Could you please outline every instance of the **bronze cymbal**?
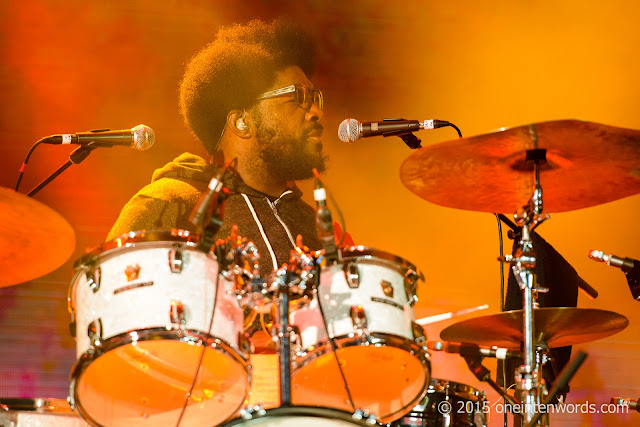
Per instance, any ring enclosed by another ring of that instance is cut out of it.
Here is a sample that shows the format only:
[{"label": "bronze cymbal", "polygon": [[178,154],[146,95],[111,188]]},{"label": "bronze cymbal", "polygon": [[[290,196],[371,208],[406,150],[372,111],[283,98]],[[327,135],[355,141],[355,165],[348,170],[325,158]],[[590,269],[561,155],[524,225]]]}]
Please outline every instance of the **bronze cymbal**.
[{"label": "bronze cymbal", "polygon": [[[442,206],[475,211],[510,214],[527,203],[532,194],[535,181],[532,165],[525,161],[526,150],[537,148],[546,149],[547,163],[541,167],[540,181],[543,192],[544,209],[548,212],[564,212],[602,204],[640,193],[640,131],[575,120],[559,120],[539,123],[500,130],[492,133],[440,143],[416,150],[401,164],[400,175],[403,185],[423,199]],[[537,136],[537,143],[532,135],[532,128]]]},{"label": "bronze cymbal", "polygon": [[[629,321],[625,316],[609,311],[594,309],[567,307],[549,307],[534,309],[534,342],[546,342],[549,348],[560,347],[592,341],[603,338],[621,331],[628,325]],[[441,339],[447,341],[464,342],[487,346],[495,346],[518,350],[524,339],[522,331],[523,327],[523,310],[513,310],[465,320],[454,324],[441,331],[440,335]]]},{"label": "bronze cymbal", "polygon": [[0,288],[24,282],[41,276],[54,270],[63,264],[72,254],[75,248],[75,234],[70,224],[57,212],[38,201],[9,189],[0,187],[0,267]]}]

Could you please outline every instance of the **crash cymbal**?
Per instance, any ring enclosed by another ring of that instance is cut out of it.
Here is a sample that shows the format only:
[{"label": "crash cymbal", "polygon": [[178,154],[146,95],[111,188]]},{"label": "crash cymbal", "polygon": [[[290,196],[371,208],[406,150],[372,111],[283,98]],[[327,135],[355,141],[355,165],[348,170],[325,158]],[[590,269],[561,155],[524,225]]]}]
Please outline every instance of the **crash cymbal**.
[{"label": "crash cymbal", "polygon": [[[534,342],[546,342],[550,348],[572,345],[597,340],[621,331],[628,325],[629,321],[625,316],[609,311],[593,309],[566,307],[547,307],[534,310],[535,325],[534,323]],[[487,346],[495,346],[518,350],[524,339],[522,331],[523,325],[523,310],[513,310],[465,320],[454,324],[442,330],[440,335],[441,339],[447,341],[464,342]]]},{"label": "crash cymbal", "polygon": [[75,234],[71,226],[60,214],[43,204],[29,197],[6,188],[0,187],[0,288],[24,282],[41,276],[52,271],[62,265],[72,254],[75,248]]},{"label": "crash cymbal", "polygon": [[[493,133],[446,142],[418,149],[403,162],[400,171],[401,180],[406,187],[422,198],[438,205],[466,210],[510,214],[527,203],[532,194],[535,180],[532,165],[527,163],[525,157],[526,150],[537,148],[546,149],[547,163],[541,167],[540,177],[545,212],[564,212],[602,204],[640,193],[640,131],[575,120],[560,120],[540,123],[500,130]],[[533,129],[537,137],[537,143],[532,134]]]}]

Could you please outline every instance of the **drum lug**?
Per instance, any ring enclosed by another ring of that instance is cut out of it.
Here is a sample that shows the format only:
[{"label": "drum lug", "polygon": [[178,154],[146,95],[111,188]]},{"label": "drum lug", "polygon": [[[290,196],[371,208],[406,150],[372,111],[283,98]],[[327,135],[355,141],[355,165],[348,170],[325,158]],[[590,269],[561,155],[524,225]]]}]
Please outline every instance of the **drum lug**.
[{"label": "drum lug", "polygon": [[424,281],[424,276],[421,272],[417,272],[412,269],[408,269],[405,274],[405,291],[407,300],[409,305],[411,306],[415,305],[418,301],[417,292],[417,281],[420,280]]},{"label": "drum lug", "polygon": [[387,280],[382,280],[381,283],[381,287],[385,296],[389,298],[393,298],[394,294],[394,289],[391,282],[385,281]]},{"label": "drum lug", "polygon": [[184,266],[184,255],[182,249],[179,247],[173,247],[169,252],[168,256],[170,272],[174,273],[181,273]]},{"label": "drum lug", "polygon": [[90,342],[93,347],[97,347],[101,346],[102,334],[102,322],[100,317],[98,319],[90,323],[89,324],[87,330],[87,334],[89,338]]},{"label": "drum lug", "polygon": [[94,294],[100,289],[101,281],[101,267],[94,267],[96,268],[91,268],[85,272],[86,281],[88,285]]},{"label": "drum lug", "polygon": [[375,425],[379,423],[375,414],[370,414],[368,410],[365,409],[364,411],[360,409],[356,409],[352,415],[352,419],[353,418],[357,420],[363,420],[368,424]]},{"label": "drum lug", "polygon": [[426,344],[427,338],[423,327],[416,322],[412,320],[412,332],[414,337],[414,341],[420,346],[425,346]]},{"label": "drum lug", "polygon": [[359,305],[354,305],[351,307],[350,314],[354,329],[362,330],[367,329],[367,318],[363,306]]},{"label": "drum lug", "polygon": [[184,306],[182,302],[178,300],[172,300],[170,306],[169,315],[171,324],[176,325],[181,329],[186,323],[184,308]]},{"label": "drum lug", "polygon": [[350,263],[346,261],[343,265],[343,268],[347,284],[348,284],[349,288],[358,288],[360,283],[359,277],[359,273],[357,265],[355,262]]}]

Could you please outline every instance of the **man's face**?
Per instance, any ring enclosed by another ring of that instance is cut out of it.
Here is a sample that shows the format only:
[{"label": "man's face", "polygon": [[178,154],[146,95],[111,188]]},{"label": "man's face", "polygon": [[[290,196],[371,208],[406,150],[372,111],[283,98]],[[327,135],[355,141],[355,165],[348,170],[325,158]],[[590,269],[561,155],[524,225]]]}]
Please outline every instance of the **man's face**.
[{"label": "man's face", "polygon": [[[272,177],[280,181],[289,181],[307,179],[313,177],[312,169],[316,168],[319,172],[325,171],[325,156],[322,151],[322,138],[323,128],[320,122],[323,116],[322,112],[316,104],[307,109],[298,106],[292,93],[272,98],[258,101],[257,105],[250,110],[256,127],[257,155],[264,163]],[[297,66],[290,66],[278,72],[274,84],[267,90],[273,90],[299,83],[313,89],[313,85],[302,70]]]}]

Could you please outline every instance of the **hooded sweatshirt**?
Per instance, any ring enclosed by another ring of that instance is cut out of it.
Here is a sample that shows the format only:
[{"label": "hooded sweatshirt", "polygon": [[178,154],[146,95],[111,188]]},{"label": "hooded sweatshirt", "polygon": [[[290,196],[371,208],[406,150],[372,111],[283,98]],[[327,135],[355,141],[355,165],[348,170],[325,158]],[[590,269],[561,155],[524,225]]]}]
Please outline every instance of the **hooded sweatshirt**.
[{"label": "hooded sweatshirt", "polygon": [[[262,193],[246,185],[238,175],[227,171],[222,178],[223,185],[228,188],[230,193],[225,205],[222,226],[215,237],[223,239],[229,236],[233,225],[238,225],[238,234],[254,242],[260,254],[260,273],[264,277],[288,261],[291,250],[295,248],[295,239],[298,234],[302,235],[304,244],[312,250],[317,250],[321,246],[316,235],[315,210],[301,199],[302,192],[294,185],[287,189],[277,198]],[[143,188],[126,204],[107,238],[108,241],[131,231],[146,230],[168,231],[174,228],[188,230],[196,234],[203,231],[189,222],[191,212],[217,171],[217,167],[208,163],[201,157],[188,153],[184,153],[163,167],[154,172],[151,183]]]}]

